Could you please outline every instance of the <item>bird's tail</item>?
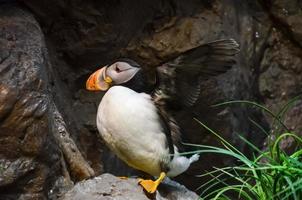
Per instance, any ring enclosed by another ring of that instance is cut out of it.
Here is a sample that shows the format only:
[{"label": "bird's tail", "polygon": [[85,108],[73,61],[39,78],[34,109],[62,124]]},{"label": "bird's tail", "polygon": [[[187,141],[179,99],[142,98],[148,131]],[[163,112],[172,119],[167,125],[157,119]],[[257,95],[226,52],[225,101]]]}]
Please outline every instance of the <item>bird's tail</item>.
[{"label": "bird's tail", "polygon": [[176,154],[173,159],[169,167],[170,167],[170,171],[168,171],[167,175],[170,177],[174,177],[182,173],[188,169],[191,164],[192,163],[198,161],[199,157],[199,155],[197,154],[195,154],[189,158],[188,158],[184,156],[180,156]]}]

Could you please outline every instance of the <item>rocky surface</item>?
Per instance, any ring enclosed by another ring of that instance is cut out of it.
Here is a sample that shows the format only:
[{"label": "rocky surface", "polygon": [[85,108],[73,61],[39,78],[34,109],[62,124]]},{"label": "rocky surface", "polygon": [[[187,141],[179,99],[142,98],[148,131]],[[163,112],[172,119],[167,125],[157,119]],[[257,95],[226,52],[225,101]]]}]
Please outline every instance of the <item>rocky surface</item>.
[{"label": "rocky surface", "polygon": [[60,196],[59,200],[80,200],[84,199],[97,200],[147,200],[151,199],[158,200],[195,200],[199,199],[199,196],[180,185],[176,182],[170,181],[167,183],[162,183],[158,190],[155,194],[146,194],[143,190],[138,184],[137,179],[129,178],[131,179],[121,179],[116,177],[109,174],[105,174],[86,181],[82,181],[78,183],[69,191],[61,197]]},{"label": "rocky surface", "polygon": [[43,198],[43,193],[47,186],[45,183],[47,179],[52,182],[48,177],[55,177],[59,175],[58,170],[60,163],[59,151],[49,130],[48,114],[50,103],[47,97],[47,76],[45,70],[45,57],[46,49],[42,32],[39,25],[31,14],[21,9],[5,6],[0,6],[0,74],[1,78],[0,85],[0,167],[0,199],[13,198],[20,195],[24,199],[32,197],[39,198]]},{"label": "rocky surface", "polygon": [[[0,4],[0,199],[32,198],[41,199],[48,197],[54,199],[73,186],[73,183],[105,172],[121,175],[138,174],[116,158],[104,145],[101,139],[97,137],[95,122],[96,109],[103,94],[84,91],[85,81],[92,71],[118,57],[128,57],[136,60],[152,74],[155,66],[184,51],[205,42],[222,38],[234,38],[242,45],[237,64],[229,73],[202,82],[203,92],[197,105],[191,109],[175,113],[184,133],[184,141],[193,143],[212,144],[216,145],[217,141],[192,118],[195,117],[214,129],[245,152],[250,152],[238,139],[237,134],[242,134],[255,144],[261,147],[267,138],[248,119],[253,119],[269,131],[272,119],[258,110],[245,106],[235,105],[228,107],[209,107],[214,104],[222,101],[242,99],[256,101],[270,107],[275,114],[287,101],[302,93],[301,26],[301,4],[298,0],[289,2],[284,0],[266,1],[248,0],[244,1],[226,0],[222,1],[178,0],[164,1],[160,0],[100,1],[87,0],[67,1],[54,0],[50,2],[43,0],[10,1],[2,0]],[[190,170],[176,179],[184,185],[193,190],[205,181],[194,176],[215,165],[230,165],[233,161],[227,158],[218,158],[214,155],[202,155],[200,161],[192,166]],[[284,118],[286,126],[298,134],[302,134],[301,97]],[[295,144],[291,141],[285,141],[282,146],[289,149]]]},{"label": "rocky surface", "polygon": [[[258,79],[259,91],[264,104],[271,109],[274,113],[278,113],[284,106],[292,100],[295,99],[297,100],[288,107],[288,111],[282,118],[288,130],[274,127],[270,127],[275,133],[278,132],[280,134],[286,131],[292,131],[302,137],[302,125],[298,122],[302,120],[301,112],[302,108],[301,105],[302,71],[301,30],[302,15],[300,10],[302,5],[299,1],[288,2],[283,0],[278,0],[263,4],[263,7],[268,14],[272,25],[265,43],[265,47],[263,50],[263,55],[259,67],[259,75]],[[295,141],[289,138],[280,143],[282,148],[290,151],[295,148]],[[268,122],[272,123],[272,118],[267,118]]]},{"label": "rocky surface", "polygon": [[[48,57],[43,35],[39,25],[34,18],[29,12],[14,6],[1,6],[0,11],[1,15],[0,20],[0,74],[1,78],[0,85],[0,199],[20,198],[27,199],[35,198],[40,199],[46,198],[46,193],[61,177],[66,178],[66,187],[70,182],[69,173],[75,176],[78,181],[91,176],[95,173],[83,158],[81,154],[65,129],[60,114],[56,108],[53,101],[52,96],[48,89]],[[69,172],[63,173],[66,169],[65,162],[68,164]]]}]

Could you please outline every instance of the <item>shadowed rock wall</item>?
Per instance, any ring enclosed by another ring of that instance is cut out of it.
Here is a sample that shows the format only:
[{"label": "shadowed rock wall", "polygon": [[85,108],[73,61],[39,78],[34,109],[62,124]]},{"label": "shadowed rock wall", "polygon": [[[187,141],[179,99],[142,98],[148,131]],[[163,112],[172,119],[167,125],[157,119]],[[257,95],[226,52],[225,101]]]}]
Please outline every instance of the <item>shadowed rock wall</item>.
[{"label": "shadowed rock wall", "polygon": [[47,95],[47,86],[48,82],[45,67],[47,62],[46,57],[46,47],[44,42],[44,38],[39,25],[31,14],[18,8],[5,6],[1,6],[0,11],[1,14],[0,21],[0,104],[0,187],[1,199],[12,198],[21,195],[20,198],[28,198],[32,197],[39,198],[43,198],[43,192],[49,189],[50,185],[45,184],[53,177],[59,176],[58,170],[60,161],[60,156],[59,151],[55,144],[53,136],[49,131],[50,124],[48,119],[50,107],[50,100]]},{"label": "shadowed rock wall", "polygon": [[[41,198],[48,196],[54,198],[65,188],[72,187],[73,182],[106,172],[110,172],[116,175],[125,175],[135,173],[116,158],[105,146],[97,134],[95,123],[96,109],[103,94],[84,91],[84,86],[88,75],[97,68],[118,57],[128,57],[136,60],[152,74],[155,66],[184,51],[209,41],[224,38],[234,38],[241,44],[241,51],[238,57],[238,64],[226,74],[203,82],[203,91],[200,99],[194,108],[175,113],[184,133],[184,141],[193,143],[210,144],[217,144],[217,140],[202,128],[193,118],[194,117],[205,123],[248,154],[248,148],[238,140],[237,134],[242,134],[255,144],[262,147],[266,137],[249,122],[249,117],[268,129],[271,119],[257,110],[244,106],[219,107],[215,108],[209,106],[219,102],[242,99],[256,101],[266,105],[276,112],[288,100],[301,93],[301,32],[299,24],[302,20],[299,1],[288,2],[284,0],[268,1],[239,1],[235,0],[209,1],[190,0],[148,1],[137,0],[123,1],[94,1],[90,0],[62,1],[29,0],[20,1],[13,5],[0,4],[0,142],[0,195],[36,195]],[[193,190],[205,180],[193,177],[214,166],[233,164],[232,160],[211,155],[202,155],[200,161],[187,172],[176,179]],[[300,99],[285,118],[287,126],[301,136],[302,105]],[[283,147],[290,147],[292,141],[288,141]]]},{"label": "shadowed rock wall", "polygon": [[18,6],[4,5],[0,7],[0,77],[0,162],[0,199],[13,199],[17,198],[26,199],[41,199],[46,198],[48,192],[57,188],[63,188],[72,184],[68,173],[74,176],[74,180],[80,180],[91,176],[95,173],[86,162],[70,137],[65,124],[53,101],[53,95],[49,88],[50,83],[48,78],[50,74],[48,69],[49,65],[47,49],[44,41],[44,37],[39,25],[31,14],[25,9],[18,8]]}]

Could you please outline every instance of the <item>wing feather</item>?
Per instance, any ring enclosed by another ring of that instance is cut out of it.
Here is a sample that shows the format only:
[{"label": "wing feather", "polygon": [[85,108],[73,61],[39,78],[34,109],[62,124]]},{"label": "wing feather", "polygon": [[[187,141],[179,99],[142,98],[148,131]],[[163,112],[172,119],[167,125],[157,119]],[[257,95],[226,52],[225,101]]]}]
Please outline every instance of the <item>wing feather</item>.
[{"label": "wing feather", "polygon": [[233,39],[226,39],[224,40],[219,40],[202,45],[185,52],[181,55],[162,65],[157,68],[158,85],[154,93],[155,98],[165,102],[160,103],[165,104],[168,100],[170,105],[185,106],[192,106],[197,101],[201,91],[200,82],[202,79],[206,79],[212,76],[216,76],[225,72],[232,68],[236,63],[235,55],[239,52],[239,44]]}]

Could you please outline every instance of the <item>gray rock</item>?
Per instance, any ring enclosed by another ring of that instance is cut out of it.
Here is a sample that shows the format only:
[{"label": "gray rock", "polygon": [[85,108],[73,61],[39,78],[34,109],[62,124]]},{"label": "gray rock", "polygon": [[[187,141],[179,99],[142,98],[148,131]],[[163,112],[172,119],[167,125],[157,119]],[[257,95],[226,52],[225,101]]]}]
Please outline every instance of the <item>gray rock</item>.
[{"label": "gray rock", "polygon": [[85,199],[96,200],[147,200],[151,199],[162,200],[196,200],[200,197],[194,193],[190,191],[184,187],[173,181],[169,181],[169,183],[162,183],[157,192],[153,195],[147,197],[142,188],[138,184],[137,180],[132,178],[126,179],[121,179],[110,174],[104,174],[89,180],[79,182],[72,189],[62,196],[59,200],[81,200]]}]

